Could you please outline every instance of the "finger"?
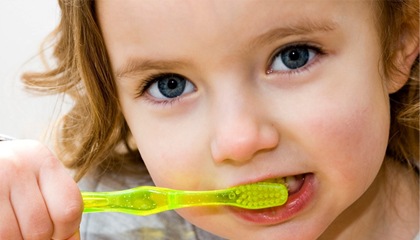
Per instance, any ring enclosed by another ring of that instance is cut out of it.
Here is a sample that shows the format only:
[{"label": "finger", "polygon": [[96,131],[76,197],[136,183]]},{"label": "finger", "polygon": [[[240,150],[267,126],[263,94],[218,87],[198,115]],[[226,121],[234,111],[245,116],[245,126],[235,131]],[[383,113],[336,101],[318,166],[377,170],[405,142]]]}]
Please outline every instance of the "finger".
[{"label": "finger", "polygon": [[18,222],[21,233],[24,239],[50,239],[53,231],[53,227],[46,205],[39,189],[35,175],[22,174],[21,179],[13,184],[11,190],[10,197],[16,218]]},{"label": "finger", "polygon": [[9,200],[8,194],[7,194],[3,191],[1,192],[0,193],[0,239],[23,239],[22,235],[20,233],[20,229],[16,217],[15,219],[15,214]]},{"label": "finger", "polygon": [[16,219],[13,207],[12,208],[10,197],[10,191],[11,187],[10,184],[14,181],[12,173],[14,172],[9,169],[14,169],[15,164],[8,160],[13,159],[15,156],[9,145],[5,142],[1,142],[0,157],[1,164],[0,173],[0,239],[23,239],[20,230],[17,219]]},{"label": "finger", "polygon": [[50,158],[45,161],[45,165],[40,169],[39,180],[40,188],[45,200],[47,207],[54,229],[52,239],[67,239],[74,235],[74,233],[78,231],[81,219],[83,209],[83,205],[80,192],[77,185],[61,164],[51,156],[48,157]]}]

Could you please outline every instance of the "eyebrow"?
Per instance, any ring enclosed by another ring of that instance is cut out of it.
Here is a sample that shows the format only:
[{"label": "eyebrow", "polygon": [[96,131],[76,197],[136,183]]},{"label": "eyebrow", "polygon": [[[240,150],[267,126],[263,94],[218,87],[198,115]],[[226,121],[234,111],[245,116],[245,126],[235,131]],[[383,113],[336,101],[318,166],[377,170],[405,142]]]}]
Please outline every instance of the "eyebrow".
[{"label": "eyebrow", "polygon": [[[317,21],[301,19],[299,22],[282,27],[272,29],[258,36],[251,41],[245,49],[252,49],[258,46],[269,44],[277,39],[281,39],[289,36],[310,34],[320,32],[329,32],[335,30],[338,24],[332,21]],[[125,65],[115,71],[115,75],[117,79],[123,78],[140,73],[144,71],[153,70],[165,70],[182,68],[188,66],[188,61],[181,59],[163,60],[159,60],[136,58],[130,58]]]},{"label": "eyebrow", "polygon": [[306,35],[323,32],[330,32],[336,29],[338,24],[330,20],[320,20],[316,21],[308,19],[302,18],[297,23],[286,25],[285,27],[275,28],[268,31],[259,36],[252,40],[248,46],[251,50],[254,46],[265,45],[274,41],[277,39],[282,39],[289,36],[300,35]]},{"label": "eyebrow", "polygon": [[176,69],[184,67],[187,65],[187,61],[174,59],[176,60],[158,60],[146,59],[132,58],[127,61],[127,63],[121,68],[116,70],[115,73],[116,78],[124,78],[129,76],[129,75],[138,73],[143,71],[152,70],[161,70]]}]

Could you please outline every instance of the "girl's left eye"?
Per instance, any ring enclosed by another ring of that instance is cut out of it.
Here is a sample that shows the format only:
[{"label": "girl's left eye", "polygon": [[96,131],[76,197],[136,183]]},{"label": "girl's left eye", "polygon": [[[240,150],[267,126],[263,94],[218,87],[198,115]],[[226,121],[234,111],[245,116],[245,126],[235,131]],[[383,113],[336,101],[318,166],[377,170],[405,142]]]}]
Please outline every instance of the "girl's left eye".
[{"label": "girl's left eye", "polygon": [[180,96],[194,91],[194,85],[188,80],[184,77],[180,75],[174,74],[165,74],[152,79],[147,89],[147,93],[153,97],[157,99],[169,99],[176,98]]},{"label": "girl's left eye", "polygon": [[298,69],[304,67],[309,62],[320,52],[319,50],[309,46],[301,45],[303,46],[293,46],[287,47],[276,54],[273,59],[269,69],[270,72],[283,72]]}]

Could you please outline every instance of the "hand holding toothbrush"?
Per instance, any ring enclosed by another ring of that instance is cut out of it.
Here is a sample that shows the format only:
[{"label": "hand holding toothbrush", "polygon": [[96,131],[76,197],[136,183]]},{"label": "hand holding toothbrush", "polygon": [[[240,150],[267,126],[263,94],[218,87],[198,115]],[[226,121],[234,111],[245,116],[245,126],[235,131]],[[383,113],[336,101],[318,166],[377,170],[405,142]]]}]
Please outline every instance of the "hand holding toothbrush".
[{"label": "hand holding toothbrush", "polygon": [[30,140],[15,140],[13,141],[0,141],[0,239],[79,239],[78,229],[81,219],[83,209],[83,205],[81,195],[77,185],[59,160],[57,160],[47,147],[36,141]]}]

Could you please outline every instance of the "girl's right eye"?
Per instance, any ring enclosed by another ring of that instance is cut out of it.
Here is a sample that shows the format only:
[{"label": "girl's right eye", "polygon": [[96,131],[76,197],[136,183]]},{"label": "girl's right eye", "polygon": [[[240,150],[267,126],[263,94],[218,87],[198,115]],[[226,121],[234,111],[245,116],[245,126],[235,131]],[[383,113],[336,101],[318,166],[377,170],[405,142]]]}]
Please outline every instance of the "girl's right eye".
[{"label": "girl's right eye", "polygon": [[188,80],[184,77],[180,75],[176,74],[165,74],[155,77],[153,77],[146,85],[145,90],[148,94],[154,98],[161,100],[173,99],[194,91],[194,85]]}]

